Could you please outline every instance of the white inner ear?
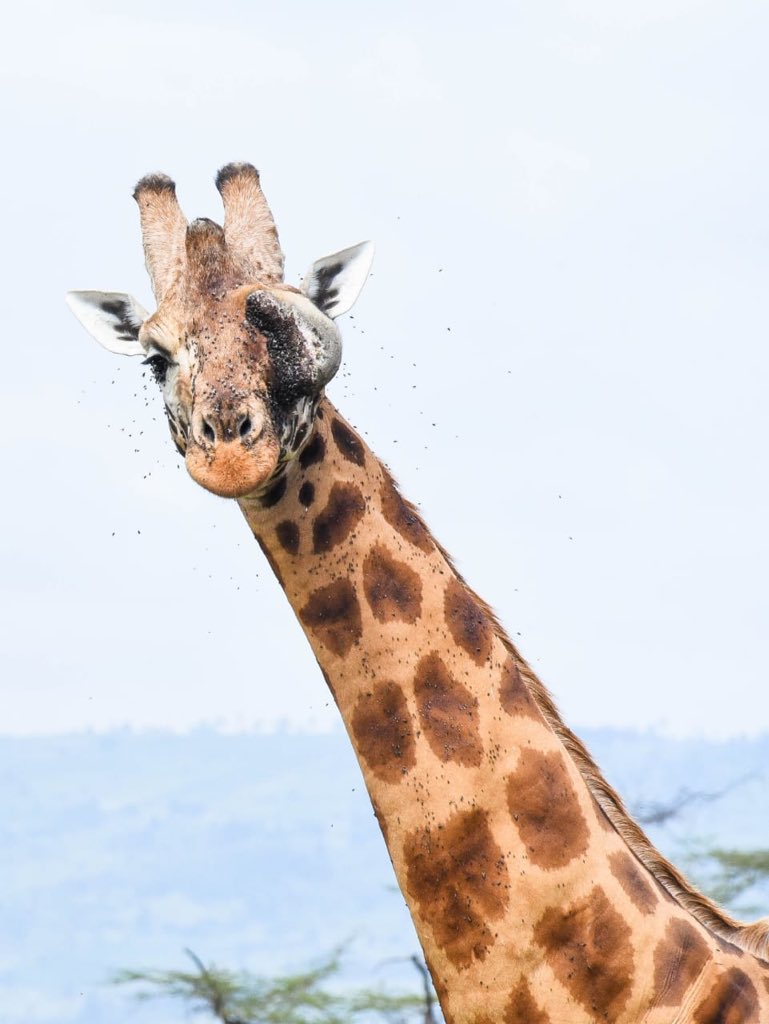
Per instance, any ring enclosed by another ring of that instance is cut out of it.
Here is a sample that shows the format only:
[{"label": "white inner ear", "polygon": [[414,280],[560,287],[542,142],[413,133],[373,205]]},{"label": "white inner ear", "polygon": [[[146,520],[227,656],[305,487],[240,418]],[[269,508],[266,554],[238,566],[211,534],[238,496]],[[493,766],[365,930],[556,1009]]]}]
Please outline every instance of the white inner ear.
[{"label": "white inner ear", "polygon": [[374,244],[368,241],[317,260],[309,269],[302,283],[302,291],[331,319],[339,317],[352,307],[362,289],[370,270],[374,253]]},{"label": "white inner ear", "polygon": [[137,355],[144,354],[144,349],[138,340],[139,329],[149,314],[133,297],[125,293],[93,291],[71,291],[66,294],[65,299],[70,309],[90,334],[105,348],[114,353],[124,355]]}]

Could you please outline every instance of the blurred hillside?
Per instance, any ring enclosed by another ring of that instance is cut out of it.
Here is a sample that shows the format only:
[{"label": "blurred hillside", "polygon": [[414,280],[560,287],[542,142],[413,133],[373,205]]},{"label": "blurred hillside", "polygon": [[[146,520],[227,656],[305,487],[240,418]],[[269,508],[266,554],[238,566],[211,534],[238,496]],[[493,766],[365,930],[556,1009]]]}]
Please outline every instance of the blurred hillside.
[{"label": "blurred hillside", "polygon": [[[187,735],[118,733],[0,740],[0,1003],[6,1024],[97,1024],[116,1020],[152,1024],[182,1019],[181,1008],[136,1004],[106,981],[120,967],[172,967],[182,964],[185,945],[218,964],[267,974],[299,968],[346,940],[352,940],[346,964],[350,977],[386,986],[412,982],[412,975],[387,961],[418,948],[349,745],[341,730],[328,734],[222,735],[208,730]],[[648,816],[679,802],[681,811],[666,823],[647,827],[658,846],[678,860],[699,842],[733,848],[769,847],[769,738],[715,743],[600,730],[582,734],[607,775],[631,805]],[[744,908],[769,913],[769,892],[760,886],[740,897]]]}]

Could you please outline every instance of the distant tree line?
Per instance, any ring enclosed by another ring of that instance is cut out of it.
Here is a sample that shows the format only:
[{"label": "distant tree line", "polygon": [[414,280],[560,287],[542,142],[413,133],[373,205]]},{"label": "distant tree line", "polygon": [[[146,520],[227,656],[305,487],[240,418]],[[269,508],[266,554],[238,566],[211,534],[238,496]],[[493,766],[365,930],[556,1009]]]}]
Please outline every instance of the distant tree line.
[{"label": "distant tree line", "polygon": [[[122,970],[114,978],[115,983],[135,985],[139,998],[168,997],[179,999],[188,1009],[205,1012],[222,1024],[356,1024],[378,1019],[390,1024],[442,1024],[442,1018],[427,967],[419,955],[401,958],[411,963],[419,974],[419,990],[393,992],[367,987],[351,989],[340,986],[341,950],[334,951],[315,967],[293,974],[265,977],[246,971],[234,971],[205,963],[190,949],[185,951],[193,966],[188,970]],[[762,894],[761,906],[742,909],[746,912],[769,913],[769,848],[737,849],[709,846],[701,842],[688,844],[681,854],[699,887],[718,902],[733,908],[749,892]],[[683,789],[666,803],[637,802],[634,813],[640,824],[665,827],[696,803],[716,801],[754,777],[745,776],[716,792]]]},{"label": "distant tree line", "polygon": [[338,984],[342,964],[340,951],[335,951],[317,966],[294,974],[265,977],[246,971],[235,971],[205,963],[189,948],[186,953],[192,964],[190,970],[122,970],[113,979],[115,983],[137,985],[136,996],[141,999],[162,997],[179,999],[189,1010],[206,1012],[222,1024],[349,1024],[379,1019],[391,1024],[441,1024],[442,1020],[427,968],[421,958],[414,956],[407,958],[419,972],[421,991],[389,992],[379,988],[342,989]]}]

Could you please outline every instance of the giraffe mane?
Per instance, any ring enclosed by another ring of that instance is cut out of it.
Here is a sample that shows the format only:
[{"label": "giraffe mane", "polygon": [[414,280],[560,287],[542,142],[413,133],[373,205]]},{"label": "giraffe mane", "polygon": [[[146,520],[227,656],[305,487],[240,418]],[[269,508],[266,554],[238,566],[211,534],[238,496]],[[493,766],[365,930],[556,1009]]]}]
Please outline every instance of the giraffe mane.
[{"label": "giraffe mane", "polygon": [[659,852],[627,809],[621,797],[606,780],[585,745],[564,723],[549,692],[504,633],[492,611],[488,609],[500,639],[515,658],[520,672],[539,709],[568,752],[583,778],[590,792],[614,828],[634,855],[678,904],[714,934],[746,951],[769,960],[769,917],[749,924],[739,921],[694,887],[671,862]]},{"label": "giraffe mane", "polygon": [[[612,826],[638,861],[646,868],[669,896],[701,924],[715,935],[744,951],[769,961],[769,917],[747,924],[736,919],[693,886],[672,863],[659,852],[627,809],[621,797],[606,780],[586,746],[565,724],[549,691],[521,655],[506,633],[493,609],[470,587],[458,571],[450,554],[433,538],[434,542],[452,570],[486,613],[499,640],[513,658],[526,686],[547,723],[562,743],[581,775],[589,791]],[[428,529],[418,508],[403,497],[407,509]]]}]

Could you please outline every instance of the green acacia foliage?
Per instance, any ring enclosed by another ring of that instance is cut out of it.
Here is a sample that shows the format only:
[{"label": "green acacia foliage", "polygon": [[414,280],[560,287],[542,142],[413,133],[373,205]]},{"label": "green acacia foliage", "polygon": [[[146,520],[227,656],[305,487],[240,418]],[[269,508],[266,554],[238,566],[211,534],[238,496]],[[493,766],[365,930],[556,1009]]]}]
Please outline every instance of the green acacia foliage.
[{"label": "green acacia foliage", "polygon": [[212,965],[206,966],[192,951],[186,950],[195,968],[189,971],[123,970],[112,979],[117,983],[139,986],[135,996],[141,999],[168,997],[179,999],[189,1010],[206,1011],[223,1024],[347,1024],[379,1018],[394,1024],[411,1024],[418,1021],[433,1021],[433,1000],[414,993],[388,993],[378,989],[332,990],[328,985],[340,971],[340,952],[334,952],[318,966],[297,974],[265,978],[246,971],[236,972]]},{"label": "green acacia foliage", "polygon": [[[693,870],[701,879],[701,884],[716,901],[736,909],[736,902],[751,890],[762,885],[766,887],[769,882],[769,849],[737,850],[717,847],[697,850],[688,856]],[[769,893],[765,893],[767,899],[763,905],[751,905],[743,910],[757,913],[765,913],[769,907]]]}]

